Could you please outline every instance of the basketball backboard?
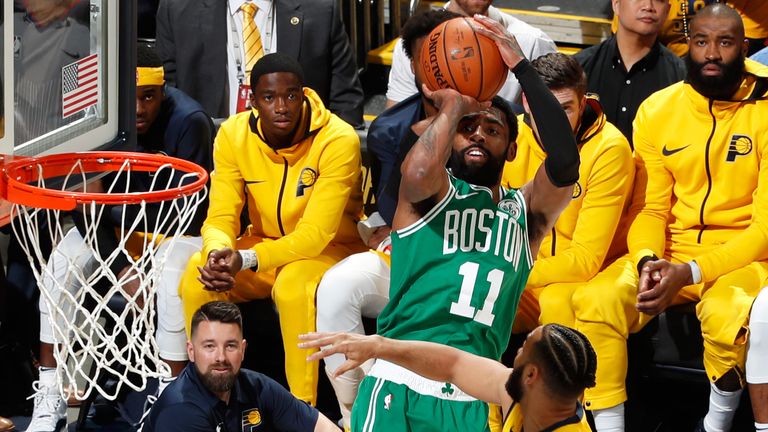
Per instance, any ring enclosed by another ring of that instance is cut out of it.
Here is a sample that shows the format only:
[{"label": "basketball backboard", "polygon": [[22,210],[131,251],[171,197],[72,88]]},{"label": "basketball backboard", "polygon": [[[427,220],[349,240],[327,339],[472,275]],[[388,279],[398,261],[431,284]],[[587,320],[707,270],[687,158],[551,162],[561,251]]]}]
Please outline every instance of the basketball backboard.
[{"label": "basketball backboard", "polygon": [[[0,76],[2,83],[2,105],[0,129],[0,153],[4,159],[108,148],[124,142],[132,136],[135,92],[135,37],[134,2],[102,0],[0,0],[2,12],[2,28],[3,42],[0,46],[3,62]],[[10,204],[0,199],[0,225],[8,222]]]}]

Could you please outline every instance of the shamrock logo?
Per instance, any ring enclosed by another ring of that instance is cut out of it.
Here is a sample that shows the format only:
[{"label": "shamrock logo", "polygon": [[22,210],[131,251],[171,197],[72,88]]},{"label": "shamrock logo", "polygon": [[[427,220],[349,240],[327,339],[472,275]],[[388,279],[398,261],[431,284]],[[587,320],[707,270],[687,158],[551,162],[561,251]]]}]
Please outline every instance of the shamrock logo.
[{"label": "shamrock logo", "polygon": [[441,390],[443,394],[446,394],[451,395],[454,393],[454,389],[452,387],[451,383],[445,383],[445,385]]}]

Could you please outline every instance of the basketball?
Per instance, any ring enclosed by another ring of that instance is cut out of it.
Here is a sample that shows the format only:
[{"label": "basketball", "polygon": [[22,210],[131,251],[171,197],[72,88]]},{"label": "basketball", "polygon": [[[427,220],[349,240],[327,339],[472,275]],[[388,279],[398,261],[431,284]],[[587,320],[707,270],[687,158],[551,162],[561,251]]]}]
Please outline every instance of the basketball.
[{"label": "basketball", "polygon": [[473,97],[479,101],[487,101],[497,94],[507,79],[508,69],[503,60],[496,44],[491,38],[476,32],[470,23],[470,18],[460,17],[446,21],[435,28],[423,42],[419,60],[419,65],[424,83],[432,91],[444,88],[452,88],[465,95]]}]

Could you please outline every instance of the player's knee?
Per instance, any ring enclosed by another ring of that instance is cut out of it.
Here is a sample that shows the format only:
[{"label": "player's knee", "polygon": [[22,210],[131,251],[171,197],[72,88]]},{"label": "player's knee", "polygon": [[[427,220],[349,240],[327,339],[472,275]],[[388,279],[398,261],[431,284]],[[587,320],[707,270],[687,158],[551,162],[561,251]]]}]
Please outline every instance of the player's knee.
[{"label": "player's knee", "polygon": [[562,322],[571,320],[564,319],[573,315],[572,306],[572,292],[569,291],[565,292],[561,290],[545,288],[541,292],[538,300],[541,313],[541,323],[560,323],[572,326],[573,322]]},{"label": "player's knee", "polygon": [[[272,292],[273,299],[279,310],[281,309],[286,310],[292,310],[303,307],[310,300],[312,279],[307,278],[308,275],[304,275],[299,272],[293,271],[288,275],[284,269],[278,277],[273,287]],[[314,303],[314,298],[311,299]]]},{"label": "player's knee", "polygon": [[737,367],[732,368],[722,376],[714,382],[715,385],[719,390],[727,392],[733,392],[743,388],[744,384],[744,376],[742,371]]},{"label": "player's knee", "polygon": [[588,283],[575,290],[571,298],[571,302],[577,319],[584,321],[588,321],[603,322],[608,320],[620,310],[624,310],[627,296],[627,287],[617,283],[613,284]]}]

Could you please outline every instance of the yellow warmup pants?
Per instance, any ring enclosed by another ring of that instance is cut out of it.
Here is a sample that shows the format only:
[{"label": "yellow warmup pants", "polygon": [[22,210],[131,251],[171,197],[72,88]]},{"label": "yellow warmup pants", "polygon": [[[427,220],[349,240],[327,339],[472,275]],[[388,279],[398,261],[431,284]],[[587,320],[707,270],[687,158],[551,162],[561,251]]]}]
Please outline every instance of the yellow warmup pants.
[{"label": "yellow warmup pants", "polygon": [[[597,357],[596,387],[585,391],[585,408],[592,410],[610,408],[627,400],[625,383],[628,363],[626,340],[629,334],[638,331],[654,317],[636,311],[638,276],[633,260],[627,255],[617,260],[596,277],[575,292],[572,298],[576,321],[575,328],[586,335],[595,349]],[[673,304],[697,302],[696,313],[701,325],[704,347],[704,363],[707,374],[713,382],[736,366],[744,370],[749,312],[754,299],[768,277],[768,262],[753,262],[748,266],[724,275],[710,283],[687,286],[680,290]],[[689,262],[697,251],[693,246],[684,254],[678,244],[678,250],[665,258],[674,263]]]},{"label": "yellow warmup pants", "polygon": [[[199,272],[196,267],[205,265],[206,258],[199,252],[192,257],[184,273],[179,289],[183,304],[187,332],[189,337],[192,315],[205,303],[218,300],[239,303],[271,297],[275,303],[278,312],[285,353],[285,371],[290,390],[298,398],[316,406],[317,396],[318,362],[307,362],[306,358],[312,351],[297,348],[298,335],[316,330],[315,294],[317,286],[326,270],[347,256],[358,251],[347,245],[331,244],[318,257],[295,261],[273,270],[263,272],[241,271],[236,275],[235,288],[227,292],[216,292],[204,290],[202,285],[197,279]],[[260,242],[273,240],[250,236],[238,239],[235,249],[247,249]]]}]

